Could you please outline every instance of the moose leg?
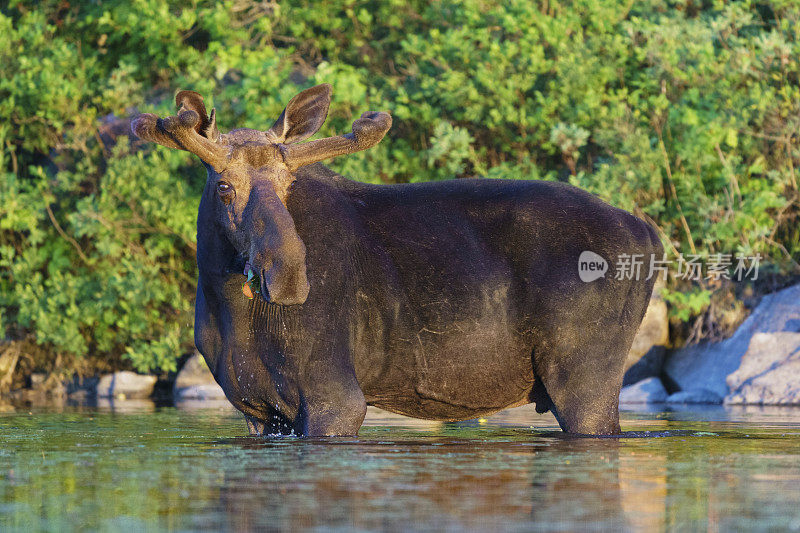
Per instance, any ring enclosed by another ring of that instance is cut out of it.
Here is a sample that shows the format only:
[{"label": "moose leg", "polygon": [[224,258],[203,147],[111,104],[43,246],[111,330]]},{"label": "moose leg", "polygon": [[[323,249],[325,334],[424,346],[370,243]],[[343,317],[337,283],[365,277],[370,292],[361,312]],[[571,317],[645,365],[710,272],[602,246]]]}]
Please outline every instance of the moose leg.
[{"label": "moose leg", "polygon": [[367,407],[364,395],[357,380],[349,358],[344,351],[335,350],[332,357],[330,351],[322,351],[320,360],[315,358],[305,367],[304,380],[305,384],[301,387],[298,417],[295,423],[295,432],[305,436],[356,436],[365,416]]},{"label": "moose leg", "polygon": [[302,402],[299,423],[299,430],[303,436],[356,436],[365,417],[367,405],[360,388],[354,389],[341,389],[330,395],[322,396],[316,395],[304,397]]},{"label": "moose leg", "polygon": [[248,429],[251,436],[260,436],[264,434],[266,427],[265,423],[253,417],[248,416],[244,414]]},{"label": "moose leg", "polygon": [[[632,305],[601,309],[591,305],[570,314],[554,314],[551,321],[542,331],[546,332],[534,348],[533,361],[536,374],[541,380],[552,403],[552,410],[562,429],[569,433],[595,435],[616,434],[620,432],[618,407],[626,357],[644,312],[644,306],[636,302]],[[587,321],[585,317],[594,317],[593,321]]]},{"label": "moose leg", "polygon": [[587,343],[580,343],[573,346],[555,345],[545,351],[537,350],[534,355],[537,372],[551,400],[551,409],[562,430],[568,433],[590,435],[611,435],[620,433],[618,405],[626,353],[617,346],[604,345],[591,346]]},{"label": "moose leg", "polygon": [[281,415],[276,412],[266,421],[246,414],[244,414],[250,436],[262,436],[291,435],[293,430],[291,422]]},{"label": "moose leg", "polygon": [[640,283],[601,279],[593,285],[580,282],[573,284],[562,283],[559,289],[560,298],[541,299],[536,302],[540,313],[534,327],[533,366],[551,401],[551,408],[562,429],[569,433],[591,435],[619,434],[619,398],[627,355],[647,307],[654,279],[644,285]]}]

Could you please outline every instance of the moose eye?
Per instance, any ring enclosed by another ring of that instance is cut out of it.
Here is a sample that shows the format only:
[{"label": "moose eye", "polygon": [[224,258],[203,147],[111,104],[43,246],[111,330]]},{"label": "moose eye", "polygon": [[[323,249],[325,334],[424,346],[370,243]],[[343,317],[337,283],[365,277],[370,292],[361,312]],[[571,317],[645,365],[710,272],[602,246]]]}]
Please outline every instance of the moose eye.
[{"label": "moose eye", "polygon": [[231,191],[232,189],[231,185],[229,183],[222,181],[221,181],[217,183],[217,188],[220,193],[227,193]]}]

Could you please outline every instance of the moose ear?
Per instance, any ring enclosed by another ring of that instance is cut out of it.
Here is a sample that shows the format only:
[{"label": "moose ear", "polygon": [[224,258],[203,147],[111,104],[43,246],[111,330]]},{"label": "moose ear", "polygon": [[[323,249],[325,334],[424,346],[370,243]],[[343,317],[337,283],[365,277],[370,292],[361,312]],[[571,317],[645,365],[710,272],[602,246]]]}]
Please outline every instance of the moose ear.
[{"label": "moose ear", "polygon": [[216,124],[215,110],[213,109],[209,118],[202,96],[198,92],[187,90],[182,90],[176,93],[176,107],[180,110],[191,110],[196,112],[200,116],[200,121],[196,124],[195,129],[199,134],[213,141],[218,140],[219,134]]},{"label": "moose ear", "polygon": [[272,137],[276,143],[290,144],[299,142],[308,138],[318,131],[326,119],[331,100],[332,88],[330,84],[321,84],[302,91],[291,100],[273,126],[268,130],[267,135]]}]

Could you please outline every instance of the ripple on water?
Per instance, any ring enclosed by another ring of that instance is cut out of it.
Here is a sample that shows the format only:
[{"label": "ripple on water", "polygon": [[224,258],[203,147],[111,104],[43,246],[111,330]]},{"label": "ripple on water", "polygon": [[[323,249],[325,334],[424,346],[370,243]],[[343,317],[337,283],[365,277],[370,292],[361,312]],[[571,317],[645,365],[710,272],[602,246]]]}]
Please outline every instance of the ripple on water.
[{"label": "ripple on water", "polygon": [[414,420],[371,409],[358,438],[301,439],[248,437],[242,417],[226,408],[184,410],[147,406],[125,409],[106,407],[0,413],[0,530],[65,529],[311,529],[323,526],[365,530],[404,529],[582,530],[587,529],[798,529],[800,520],[800,409],[722,409],[623,413],[624,435],[606,438],[579,438],[561,434],[551,415],[539,415],[526,406],[480,420],[448,424]]}]

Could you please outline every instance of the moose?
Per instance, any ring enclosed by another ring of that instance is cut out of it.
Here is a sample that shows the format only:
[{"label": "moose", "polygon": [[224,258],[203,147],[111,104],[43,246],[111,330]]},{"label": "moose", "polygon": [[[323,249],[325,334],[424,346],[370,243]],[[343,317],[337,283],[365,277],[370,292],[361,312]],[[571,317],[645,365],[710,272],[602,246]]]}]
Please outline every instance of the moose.
[{"label": "moose", "polygon": [[[411,417],[445,421],[465,420],[533,402],[538,413],[552,412],[564,432],[588,435],[620,433],[618,406],[625,359],[648,304],[655,280],[609,273],[589,283],[579,279],[579,254],[588,250],[611,263],[622,254],[662,257],[662,244],[652,227],[627,212],[608,205],[590,193],[561,182],[526,180],[458,179],[412,184],[367,184],[347,179],[319,163],[323,160],[368,149],[380,142],[393,123],[387,112],[364,112],[348,134],[307,141],[325,122],[333,91],[326,83],[297,93],[268,131],[241,128],[220,134],[214,108],[208,116],[201,94],[183,89],[176,94],[177,115],[164,118],[142,113],[131,122],[136,137],[197,155],[208,171],[197,220],[197,262],[199,269],[195,313],[195,343],[230,402],[244,414],[251,435],[356,436],[369,404]],[[249,299],[247,282],[257,285],[258,295]]]}]

